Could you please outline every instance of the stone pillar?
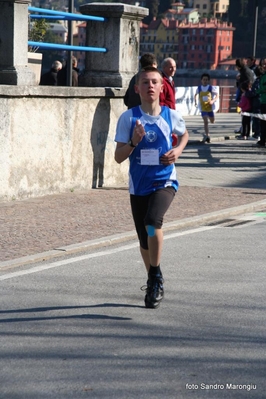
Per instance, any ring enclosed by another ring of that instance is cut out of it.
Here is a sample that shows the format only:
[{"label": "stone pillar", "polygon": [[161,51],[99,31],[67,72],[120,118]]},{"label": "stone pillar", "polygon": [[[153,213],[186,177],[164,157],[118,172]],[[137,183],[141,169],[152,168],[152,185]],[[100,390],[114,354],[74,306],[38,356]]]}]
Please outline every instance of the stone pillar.
[{"label": "stone pillar", "polygon": [[126,87],[133,75],[137,72],[139,63],[140,27],[140,22],[150,11],[146,8],[118,3],[90,3],[80,6],[80,12],[85,15],[104,17],[108,19],[106,22],[92,21],[87,21],[86,42],[86,46],[91,47],[102,47],[107,48],[108,53],[94,52],[86,52],[85,70],[83,82],[81,83],[83,86],[98,87]]},{"label": "stone pillar", "polygon": [[28,44],[28,6],[31,0],[0,0],[0,80],[0,84],[11,85],[35,85],[35,76],[31,69],[28,66]]}]

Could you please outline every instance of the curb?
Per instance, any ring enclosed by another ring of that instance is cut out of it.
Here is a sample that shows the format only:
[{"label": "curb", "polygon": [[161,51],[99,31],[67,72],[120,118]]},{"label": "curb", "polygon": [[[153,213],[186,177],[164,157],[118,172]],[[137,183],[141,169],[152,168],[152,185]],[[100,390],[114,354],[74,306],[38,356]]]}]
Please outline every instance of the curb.
[{"label": "curb", "polygon": [[[53,249],[49,251],[2,262],[0,262],[0,271],[6,270],[15,267],[17,267],[32,263],[43,262],[57,257],[75,254],[79,252],[97,249],[98,248],[111,246],[135,239],[136,239],[136,230],[128,232],[109,236],[98,239],[86,241],[81,243]],[[171,222],[165,223],[163,227],[164,233],[175,230],[200,226],[216,221],[216,222],[221,221],[226,218],[248,212],[263,210],[266,206],[266,200],[265,200],[243,205],[197,216]]]}]

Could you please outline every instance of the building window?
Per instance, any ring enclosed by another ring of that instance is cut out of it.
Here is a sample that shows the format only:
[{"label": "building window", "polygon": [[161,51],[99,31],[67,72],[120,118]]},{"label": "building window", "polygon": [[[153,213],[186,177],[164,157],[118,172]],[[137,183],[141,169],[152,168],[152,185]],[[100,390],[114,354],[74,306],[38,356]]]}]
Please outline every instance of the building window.
[{"label": "building window", "polygon": [[207,4],[203,4],[203,8],[204,10],[207,9]]}]

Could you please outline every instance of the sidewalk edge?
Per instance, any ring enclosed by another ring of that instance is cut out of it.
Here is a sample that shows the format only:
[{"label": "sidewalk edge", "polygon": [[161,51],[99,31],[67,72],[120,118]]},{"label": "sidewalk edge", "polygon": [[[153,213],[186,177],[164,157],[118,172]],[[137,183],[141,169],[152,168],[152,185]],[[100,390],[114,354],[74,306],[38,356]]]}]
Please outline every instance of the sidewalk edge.
[{"label": "sidewalk edge", "polygon": [[[32,263],[46,261],[50,259],[62,256],[71,255],[79,252],[96,249],[102,247],[106,247],[118,244],[135,239],[136,239],[136,230],[122,233],[84,242],[63,247],[55,248],[52,250],[7,261],[0,262],[0,271],[6,270],[15,267],[17,267]],[[164,224],[163,228],[164,232],[199,226],[208,223],[216,221],[220,221],[231,216],[235,216],[247,212],[262,210],[263,207],[266,207],[266,200],[255,202],[231,208],[227,208],[222,210],[170,222]]]}]

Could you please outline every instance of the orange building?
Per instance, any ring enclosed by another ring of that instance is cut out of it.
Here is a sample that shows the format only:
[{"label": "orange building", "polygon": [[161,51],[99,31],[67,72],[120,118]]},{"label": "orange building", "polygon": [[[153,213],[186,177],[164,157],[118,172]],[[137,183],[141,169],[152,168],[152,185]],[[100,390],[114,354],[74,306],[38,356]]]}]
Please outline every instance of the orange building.
[{"label": "orange building", "polygon": [[204,18],[199,22],[194,24],[192,23],[183,22],[179,24],[178,31],[178,67],[185,69],[216,69],[220,62],[231,57],[232,53],[233,39],[233,33],[235,29],[232,25],[232,23],[220,22],[216,19],[212,19],[208,21]]}]

